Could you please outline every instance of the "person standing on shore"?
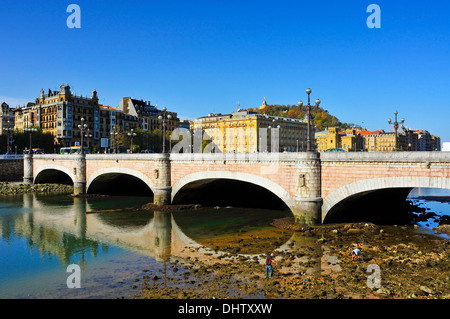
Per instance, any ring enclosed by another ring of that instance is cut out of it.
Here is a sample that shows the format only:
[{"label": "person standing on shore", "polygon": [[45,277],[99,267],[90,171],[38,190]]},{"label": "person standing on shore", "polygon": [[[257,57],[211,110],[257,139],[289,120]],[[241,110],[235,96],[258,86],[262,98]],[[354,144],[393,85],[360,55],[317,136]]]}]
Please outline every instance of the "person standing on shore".
[{"label": "person standing on shore", "polygon": [[274,253],[270,253],[267,257],[265,262],[266,268],[266,273],[265,278],[272,278],[273,272],[272,262],[273,263],[277,264],[276,263],[274,260]]}]

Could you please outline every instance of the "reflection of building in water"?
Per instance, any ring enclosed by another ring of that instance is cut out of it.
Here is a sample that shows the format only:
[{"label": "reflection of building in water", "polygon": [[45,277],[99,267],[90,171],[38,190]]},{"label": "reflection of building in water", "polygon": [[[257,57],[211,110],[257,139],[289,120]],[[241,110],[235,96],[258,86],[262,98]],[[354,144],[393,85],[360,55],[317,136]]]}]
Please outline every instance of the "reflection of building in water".
[{"label": "reflection of building in water", "polygon": [[[85,268],[85,257],[89,253],[96,257],[100,247],[100,243],[86,238],[86,200],[78,198],[74,199],[74,204],[66,208],[66,212],[56,211],[48,211],[48,207],[41,203],[35,194],[24,194],[23,199],[23,207],[31,210],[21,215],[17,215],[14,221],[14,234],[19,237],[26,237],[30,249],[38,248],[41,258],[50,258],[55,255],[63,265],[71,263],[78,257],[80,266]],[[64,232],[55,221],[59,218],[63,218],[68,216],[72,219],[73,233]],[[48,223],[43,222],[43,217],[49,217]],[[106,248],[102,246],[102,251]],[[46,211],[45,215],[42,214]]]}]

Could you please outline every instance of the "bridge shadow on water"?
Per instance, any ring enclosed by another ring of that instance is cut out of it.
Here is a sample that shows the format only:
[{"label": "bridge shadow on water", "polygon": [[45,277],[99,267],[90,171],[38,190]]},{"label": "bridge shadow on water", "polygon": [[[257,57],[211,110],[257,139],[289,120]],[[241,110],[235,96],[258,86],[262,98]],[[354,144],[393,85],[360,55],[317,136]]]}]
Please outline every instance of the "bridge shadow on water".
[{"label": "bridge shadow on water", "polygon": [[387,188],[359,193],[349,197],[336,205],[329,211],[323,223],[363,222],[371,222],[375,224],[395,224],[399,225],[411,223],[411,216],[410,212],[415,209],[411,202],[406,200],[409,193],[411,192],[412,188]]}]

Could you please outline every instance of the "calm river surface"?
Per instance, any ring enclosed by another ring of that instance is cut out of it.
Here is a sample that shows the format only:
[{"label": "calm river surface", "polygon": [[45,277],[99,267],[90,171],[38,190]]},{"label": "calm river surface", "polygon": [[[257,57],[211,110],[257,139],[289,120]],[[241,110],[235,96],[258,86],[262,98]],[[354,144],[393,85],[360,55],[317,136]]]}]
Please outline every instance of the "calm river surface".
[{"label": "calm river surface", "polygon": [[[289,211],[257,209],[223,208],[219,209],[205,208],[175,212],[149,212],[137,210],[149,199],[137,197],[72,198],[66,195],[23,194],[12,196],[0,196],[0,298],[130,298],[137,292],[135,278],[142,278],[143,272],[166,274],[173,269],[165,265],[169,262],[180,262],[179,273],[183,273],[181,259],[201,258],[202,247],[207,246],[213,251],[225,247],[230,238],[245,236],[266,240],[269,246],[283,246],[292,235],[285,231],[281,232],[271,225],[271,220],[291,216]],[[437,214],[450,215],[450,203],[416,198],[422,196],[450,196],[450,191],[423,189],[415,189],[410,196],[414,202]],[[74,263],[81,267],[81,289],[69,289],[66,282],[71,273],[67,273],[67,266]],[[432,220],[419,223],[421,228],[430,231],[435,225]],[[239,253],[263,254],[267,251],[245,251],[245,244]],[[195,248],[200,254],[193,257],[186,247]],[[172,277],[178,274],[170,273]]]}]

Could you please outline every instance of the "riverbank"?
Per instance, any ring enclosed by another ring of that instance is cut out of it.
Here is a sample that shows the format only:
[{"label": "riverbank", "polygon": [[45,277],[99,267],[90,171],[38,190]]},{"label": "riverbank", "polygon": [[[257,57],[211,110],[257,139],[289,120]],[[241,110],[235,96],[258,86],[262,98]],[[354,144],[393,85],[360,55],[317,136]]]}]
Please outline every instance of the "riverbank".
[{"label": "riverbank", "polygon": [[[237,298],[332,299],[407,299],[450,298],[449,241],[432,235],[418,233],[413,226],[381,226],[368,223],[353,223],[329,225],[291,227],[287,229],[287,225],[292,225],[291,220],[285,219],[275,220],[273,224],[283,232],[293,232],[292,237],[283,250],[275,250],[274,278],[266,279],[264,275],[265,268],[264,264],[265,254],[273,249],[272,245],[263,244],[256,238],[244,241],[237,235],[234,242],[228,242],[222,246],[210,246],[206,243],[201,249],[209,249],[208,258],[189,257],[185,260],[178,259],[168,262],[167,269],[185,269],[182,278],[161,278],[161,273],[143,273],[143,277],[136,280],[140,283],[140,290],[134,297],[155,299],[168,298]],[[373,270],[368,271],[369,264],[380,269],[380,285],[368,287],[368,279]],[[261,253],[252,255],[236,254],[234,249],[243,245]],[[362,252],[359,262],[351,261],[351,251],[358,246]],[[195,255],[199,248],[189,248],[188,254]],[[218,256],[219,251],[226,252]]]},{"label": "riverbank", "polygon": [[37,184],[33,185],[23,184],[19,182],[0,182],[0,195],[7,195],[29,193],[73,193],[73,186],[69,185],[59,184]]},{"label": "riverbank", "polygon": [[201,205],[197,204],[182,204],[176,205],[178,204],[170,205],[159,205],[152,203],[147,203],[141,207],[142,210],[151,211],[169,212],[182,210],[193,209],[197,209],[201,208]]},{"label": "riverbank", "polygon": [[435,231],[439,234],[444,234],[450,236],[450,225],[441,225],[437,227],[434,227],[433,230]]}]

